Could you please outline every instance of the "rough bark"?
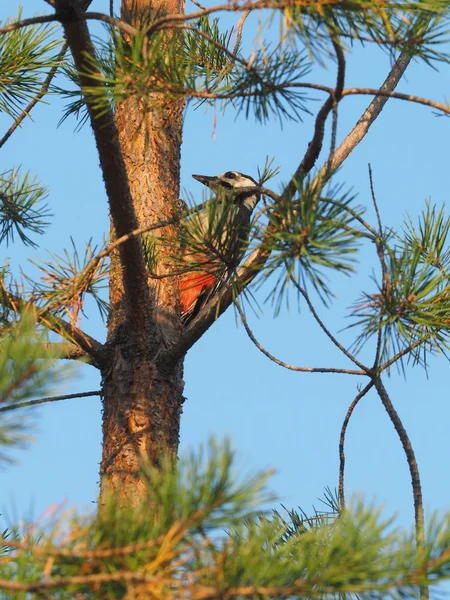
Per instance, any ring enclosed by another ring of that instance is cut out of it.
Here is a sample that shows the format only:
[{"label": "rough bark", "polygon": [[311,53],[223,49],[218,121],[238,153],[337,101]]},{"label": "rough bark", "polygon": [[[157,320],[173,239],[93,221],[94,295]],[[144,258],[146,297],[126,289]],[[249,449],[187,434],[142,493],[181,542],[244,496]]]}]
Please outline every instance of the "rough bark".
[{"label": "rough bark", "polygon": [[[124,292],[123,275],[119,255],[112,256],[110,280],[110,295],[111,311],[108,326],[108,358],[103,373],[104,410],[103,417],[103,452],[101,466],[101,498],[108,489],[128,504],[136,504],[142,497],[144,485],[139,472],[140,460],[148,458],[156,465],[162,451],[177,452],[183,399],[182,358],[175,363],[163,364],[157,357],[179,341],[182,332],[179,317],[179,294],[177,278],[169,277],[160,279],[148,278],[151,310],[151,326],[145,333],[145,345],[136,340],[135,329],[129,321],[134,311],[125,304],[129,301]],[[116,123],[134,205],[138,227],[171,219],[178,209],[183,102],[168,103],[155,95],[152,111],[131,97],[118,105],[116,111]],[[148,0],[123,0],[122,13],[134,14],[134,22],[139,19],[138,13],[151,5]],[[152,1],[152,9],[172,13],[181,12],[184,6],[175,0]],[[164,272],[169,250],[162,247],[158,259],[158,272]],[[140,297],[131,301],[140,304]]]}]

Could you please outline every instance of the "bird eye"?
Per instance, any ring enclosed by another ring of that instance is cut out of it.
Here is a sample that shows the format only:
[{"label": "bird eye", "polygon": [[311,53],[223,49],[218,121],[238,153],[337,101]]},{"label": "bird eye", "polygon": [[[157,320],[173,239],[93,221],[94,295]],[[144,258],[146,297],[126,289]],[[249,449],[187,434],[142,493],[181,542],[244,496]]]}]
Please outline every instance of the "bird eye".
[{"label": "bird eye", "polygon": [[231,179],[236,179],[236,174],[233,172],[229,171],[224,174],[225,179],[226,178]]}]

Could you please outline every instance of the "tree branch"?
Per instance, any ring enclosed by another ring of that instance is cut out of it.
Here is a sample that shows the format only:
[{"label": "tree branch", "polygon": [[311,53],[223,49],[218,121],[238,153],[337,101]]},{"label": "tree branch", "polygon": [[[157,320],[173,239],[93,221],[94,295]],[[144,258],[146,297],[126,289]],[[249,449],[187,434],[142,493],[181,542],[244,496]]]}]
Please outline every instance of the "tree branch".
[{"label": "tree branch", "polygon": [[[299,166],[288,184],[284,189],[281,195],[282,198],[292,198],[297,191],[299,184],[312,169],[322,149],[325,129],[325,123],[328,116],[333,109],[341,99],[345,80],[345,59],[343,51],[339,41],[332,36],[331,39],[336,56],[338,69],[337,74],[336,86],[333,92],[327,99],[317,114],[315,124],[313,137],[303,158]],[[325,166],[326,172],[333,170],[332,161],[328,160]]]},{"label": "tree branch", "polygon": [[[329,166],[324,164],[313,182],[318,182],[326,175],[327,169],[336,170],[345,160],[354,149],[363,139],[389,99],[389,95],[396,87],[407,68],[413,56],[403,51],[399,56],[386,79],[377,94],[351,131],[336,150]],[[382,96],[385,91],[388,95]]]},{"label": "tree branch", "polygon": [[[382,297],[386,297],[390,292],[392,285],[389,275],[384,254],[385,250],[384,244],[382,223],[374,188],[373,177],[371,167],[369,163],[369,179],[371,194],[378,225],[378,234],[375,238],[376,252],[381,266],[382,278],[382,284],[381,293]],[[380,325],[377,336],[376,351],[373,366],[377,370],[381,354],[383,337],[381,324],[382,322],[382,317],[380,313],[379,323]]]},{"label": "tree branch", "polygon": [[[77,345],[82,351],[92,358],[92,365],[98,368],[102,365],[104,357],[104,346],[99,342],[84,332],[79,328],[61,318],[44,311],[40,311],[36,307],[36,321]],[[0,303],[8,307],[18,314],[23,312],[31,306],[23,299],[7,290],[4,285],[0,281]]]},{"label": "tree branch", "polygon": [[[264,242],[254,250],[238,270],[234,280],[220,291],[200,312],[186,329],[182,338],[174,347],[161,355],[162,359],[171,362],[173,357],[180,358],[205,332],[212,324],[217,317],[221,315],[258,274],[270,255],[270,251],[264,248]],[[411,56],[404,51],[399,57],[379,90],[370,90],[379,94],[371,103],[348,136],[336,150],[333,157],[320,170],[313,183],[318,183],[330,170],[334,170],[341,164],[364,137],[390,97],[410,62]],[[297,189],[299,180],[311,170],[322,147],[324,122],[335,104],[343,97],[345,69],[345,59],[340,45],[333,39],[333,45],[337,56],[338,68],[336,88],[326,90],[331,94],[317,115],[314,135],[307,152],[294,175],[278,199],[286,195],[292,196]],[[156,27],[172,21],[168,15],[160,19]],[[350,357],[362,369],[366,368],[354,358]],[[270,225],[265,235],[270,235]],[[185,20],[184,16],[173,20]],[[302,85],[294,83],[289,85]],[[353,93],[353,88],[349,93]]]},{"label": "tree branch", "polygon": [[31,100],[27,106],[17,118],[5,134],[0,140],[0,148],[2,147],[29,114],[34,107],[44,96],[48,91],[51,82],[55,75],[68,48],[67,43],[64,43],[56,59],[57,63],[52,68],[49,72],[38,94]]},{"label": "tree branch", "polygon": [[[215,320],[219,316],[228,308],[233,301],[249,284],[255,278],[270,255],[270,251],[264,248],[263,242],[247,259],[243,265],[239,268],[233,281],[223,288],[223,292],[218,291],[217,295],[201,310],[185,331],[181,340],[172,348],[160,356],[161,360],[165,360],[172,364],[172,360],[179,360],[196,341],[202,336]],[[344,85],[345,61],[341,47],[333,38],[332,42],[337,56],[338,68],[336,88],[324,104],[317,115],[313,138],[305,155],[290,183],[286,186],[279,198],[293,195],[297,189],[298,178],[305,175],[313,166],[323,144],[323,129],[326,118],[336,102],[340,99],[340,95]],[[270,235],[271,228],[269,224],[265,236]],[[296,188],[292,192],[292,187]]]},{"label": "tree branch", "polygon": [[277,358],[266,350],[258,341],[249,326],[247,320],[238,300],[236,299],[234,303],[248,336],[253,343],[265,356],[278,365],[292,371],[312,373],[328,373],[352,375],[366,375],[366,372],[362,370],[344,369],[338,368],[314,367],[303,367],[289,364]]},{"label": "tree branch", "polygon": [[420,477],[418,466],[412,444],[400,418],[392,403],[379,375],[372,377],[373,383],[395,429],[398,435],[406,457],[411,477],[411,482],[413,490],[413,497],[415,518],[416,540],[418,550],[423,549],[424,541],[424,516],[423,501]]},{"label": "tree branch", "polygon": [[7,412],[18,409],[37,405],[45,403],[54,402],[70,399],[88,397],[97,396],[101,396],[102,392],[100,391],[96,391],[80,393],[65,395],[46,397],[34,400],[27,401],[0,407],[0,413]]},{"label": "tree branch", "polygon": [[359,402],[369,391],[374,385],[374,383],[372,379],[358,394],[349,406],[343,423],[341,429],[339,441],[339,482],[338,493],[340,506],[345,510],[345,488],[344,483],[345,461],[345,453],[344,451],[345,437],[349,421],[352,415],[354,410]]},{"label": "tree branch", "polygon": [[[129,187],[127,174],[112,110],[97,109],[94,99],[86,90],[90,88],[98,91],[104,88],[103,82],[86,74],[96,62],[95,51],[85,21],[85,15],[74,0],[55,0],[56,16],[62,22],[66,38],[72,53],[76,67],[79,73],[81,86],[84,93],[96,142],[116,236],[121,237],[137,229],[138,224]],[[145,345],[144,332],[149,328],[152,305],[148,284],[144,256],[140,240],[133,236],[120,246],[120,259],[123,273],[126,307],[130,323],[141,342]]]},{"label": "tree branch", "polygon": [[350,360],[362,370],[365,374],[369,374],[369,369],[364,364],[357,360],[355,356],[350,353],[335,337],[320,318],[310,298],[305,289],[300,286],[291,275],[290,280],[305,300],[314,318],[324,333],[337,348]]},{"label": "tree branch", "polygon": [[73,343],[67,342],[52,342],[45,345],[46,349],[46,356],[63,360],[76,360],[85,359],[86,364],[92,364],[92,360],[90,356],[79,346]]},{"label": "tree branch", "polygon": [[5,26],[0,28],[0,35],[8,33],[27,26],[58,21],[58,17],[55,15],[43,15],[25,19],[11,23]]}]

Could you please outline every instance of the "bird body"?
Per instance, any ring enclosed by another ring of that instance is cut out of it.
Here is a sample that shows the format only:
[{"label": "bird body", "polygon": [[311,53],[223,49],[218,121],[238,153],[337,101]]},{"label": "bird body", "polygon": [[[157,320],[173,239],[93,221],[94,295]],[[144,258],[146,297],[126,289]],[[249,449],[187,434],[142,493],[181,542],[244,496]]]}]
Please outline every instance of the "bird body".
[{"label": "bird body", "polygon": [[[181,317],[184,324],[188,323],[214,294],[239,263],[244,252],[250,229],[251,215],[260,197],[260,188],[257,182],[249,176],[235,171],[229,171],[214,177],[198,175],[192,176],[216,193],[216,197],[189,218],[186,224],[188,250],[182,258],[188,270],[181,276],[180,289]],[[191,263],[192,270],[188,269]]]}]

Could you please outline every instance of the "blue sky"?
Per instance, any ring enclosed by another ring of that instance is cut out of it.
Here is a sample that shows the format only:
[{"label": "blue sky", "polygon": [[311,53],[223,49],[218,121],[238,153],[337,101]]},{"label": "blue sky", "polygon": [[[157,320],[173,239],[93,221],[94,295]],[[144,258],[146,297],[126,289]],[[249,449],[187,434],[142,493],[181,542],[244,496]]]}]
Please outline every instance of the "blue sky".
[{"label": "blue sky", "polygon": [[[292,373],[272,364],[252,344],[230,308],[187,355],[185,366],[185,397],[181,429],[181,451],[204,442],[211,436],[230,436],[239,456],[238,464],[247,471],[273,467],[277,470],[271,484],[285,506],[301,506],[306,510],[322,496],[325,486],[336,487],[338,474],[338,439],[342,420],[361,380],[345,376]],[[58,253],[70,246],[70,235],[80,247],[91,238],[100,245],[108,230],[108,210],[94,142],[89,126],[75,133],[76,122],[70,118],[57,128],[63,104],[54,99],[34,110],[33,115],[1,150],[1,170],[20,164],[38,176],[50,189],[49,203],[54,217],[37,251],[17,245],[0,249],[0,261],[10,256],[12,263],[30,271],[26,258],[46,257],[46,250]],[[367,167],[371,163],[377,196],[384,224],[398,229],[406,212],[416,220],[428,197],[440,206],[449,197],[448,138],[449,121],[435,116],[429,108],[391,100],[363,143],[355,150],[336,178],[354,191],[373,223]],[[14,453],[18,463],[0,470],[0,511],[7,520],[37,516],[51,504],[64,502],[82,509],[92,507],[98,493],[98,468],[101,450],[101,405],[97,397],[50,404],[33,411],[36,416],[35,442],[28,450]],[[234,169],[257,176],[257,166],[262,167],[268,155],[281,170],[271,187],[276,191],[290,178],[306,148],[312,132],[313,117],[306,115],[302,123],[272,121],[263,126],[229,111],[222,117],[219,110],[215,127],[213,111],[187,110],[182,151],[182,188],[201,200],[202,186],[191,178],[191,173],[215,174]],[[448,363],[444,357],[432,358],[428,375],[419,367],[406,367],[406,380],[395,372],[384,382],[413,442],[421,473],[426,510],[449,510],[450,484],[447,474],[448,459]],[[388,513],[397,512],[402,525],[412,525],[413,517],[410,477],[400,443],[377,396],[370,394],[359,405],[350,424],[347,439],[347,493],[359,492],[385,506]],[[304,366],[350,366],[335,350],[312,321],[304,304],[298,310],[295,296],[291,293],[291,307],[275,318],[262,290],[257,296],[264,312],[257,318],[249,313],[249,321],[259,340],[278,358]],[[319,306],[320,314],[335,334],[348,324],[347,307],[365,290],[372,290],[370,276],[377,268],[374,249],[368,248],[361,253],[356,275],[333,277],[337,299],[330,309]],[[355,46],[348,58],[346,86],[376,87],[384,80],[389,68],[389,57],[375,50]],[[447,93],[448,66],[436,71],[416,60],[398,89],[442,101]],[[90,366],[77,366],[55,393],[73,393],[100,389],[99,374]],[[345,99],[340,106],[338,140],[342,140],[369,101],[368,96]],[[103,341],[106,329],[93,310],[81,326],[90,334]],[[334,70],[315,67],[308,80],[328,83],[334,79]],[[5,0],[0,5],[0,20],[17,12],[17,1]],[[48,9],[46,2],[32,2],[23,16]],[[94,0],[91,9],[108,12],[108,1]],[[0,132],[8,128],[11,120],[0,114]],[[352,331],[338,334],[343,343],[351,342]]]}]

